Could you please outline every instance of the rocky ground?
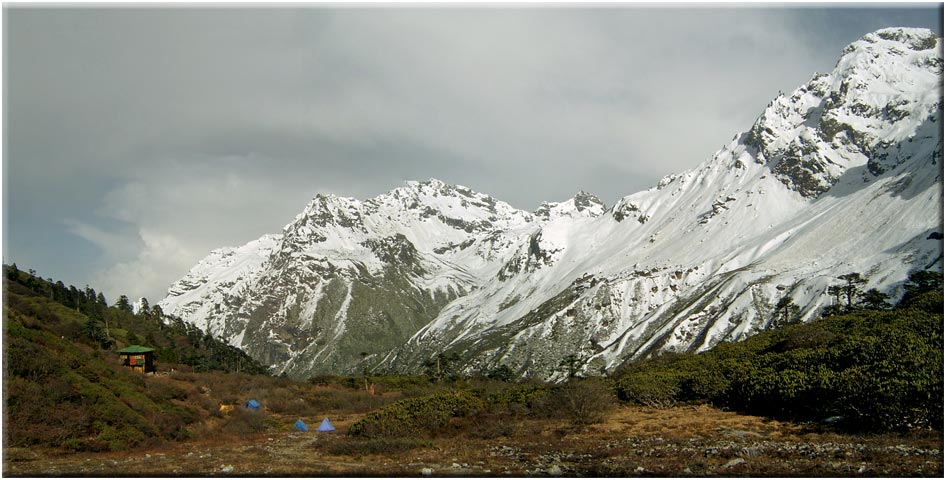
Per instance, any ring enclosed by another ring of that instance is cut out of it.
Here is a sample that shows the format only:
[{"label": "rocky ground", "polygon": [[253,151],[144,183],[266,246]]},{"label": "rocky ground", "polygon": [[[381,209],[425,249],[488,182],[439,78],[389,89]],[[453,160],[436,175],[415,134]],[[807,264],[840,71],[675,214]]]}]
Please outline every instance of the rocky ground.
[{"label": "rocky ground", "polygon": [[[358,415],[339,416],[333,419],[338,430],[332,433],[276,431],[210,438],[127,452],[68,454],[51,450],[4,449],[3,472],[5,476],[408,476],[820,476],[867,477],[943,476],[943,433],[929,431],[900,435],[844,435],[804,426],[723,411],[706,406],[661,409],[618,407],[602,423],[580,428],[561,421],[530,419],[492,429],[449,432],[432,439],[372,442],[351,438],[344,433]],[[292,424],[287,417],[278,424]],[[320,419],[311,419],[310,424],[317,425]]]}]

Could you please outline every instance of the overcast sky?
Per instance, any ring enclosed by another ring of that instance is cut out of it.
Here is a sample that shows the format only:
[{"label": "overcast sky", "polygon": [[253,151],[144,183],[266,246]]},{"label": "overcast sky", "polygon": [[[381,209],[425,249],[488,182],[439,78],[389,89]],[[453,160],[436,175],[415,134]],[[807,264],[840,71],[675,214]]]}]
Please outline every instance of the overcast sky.
[{"label": "overcast sky", "polygon": [[121,294],[160,301],[169,286],[213,248],[243,244],[264,234],[280,232],[317,192],[365,199],[401,186],[405,180],[436,178],[486,193],[531,211],[544,200],[561,202],[583,188],[610,204],[621,197],[653,186],[661,176],[694,167],[750,125],[774,96],[801,86],[816,72],[830,71],[844,46],[868,32],[887,26],[923,26],[943,35],[938,5],[806,8],[681,7],[377,8],[81,8],[4,6],[3,261],[64,282],[103,290],[111,303]]}]

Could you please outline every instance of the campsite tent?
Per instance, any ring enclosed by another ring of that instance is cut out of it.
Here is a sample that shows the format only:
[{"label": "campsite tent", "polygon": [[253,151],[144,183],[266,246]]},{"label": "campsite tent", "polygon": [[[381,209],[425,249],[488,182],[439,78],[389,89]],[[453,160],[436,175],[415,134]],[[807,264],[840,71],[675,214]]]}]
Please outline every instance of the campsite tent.
[{"label": "campsite tent", "polygon": [[323,432],[330,432],[335,430],[335,428],[332,424],[326,416],[316,431]]},{"label": "campsite tent", "polygon": [[248,401],[243,405],[248,409],[254,411],[258,411],[260,408],[260,403],[254,399],[252,399]]},{"label": "campsite tent", "polygon": [[309,430],[307,426],[301,419],[297,419],[296,423],[295,424],[295,430],[303,432],[308,432]]}]

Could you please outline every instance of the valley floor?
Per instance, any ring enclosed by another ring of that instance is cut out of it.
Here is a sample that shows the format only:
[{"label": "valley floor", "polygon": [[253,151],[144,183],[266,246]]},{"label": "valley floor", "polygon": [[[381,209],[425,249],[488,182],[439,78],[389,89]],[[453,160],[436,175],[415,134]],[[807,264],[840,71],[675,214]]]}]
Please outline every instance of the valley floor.
[{"label": "valley floor", "polygon": [[[929,430],[908,435],[844,435],[784,422],[733,413],[705,406],[664,409],[623,406],[613,409],[602,423],[580,428],[563,421],[527,419],[505,427],[504,435],[490,431],[462,432],[429,440],[372,443],[349,437],[343,432],[362,415],[344,413],[332,418],[338,431],[325,433],[312,432],[277,431],[207,438],[127,452],[65,454],[52,450],[7,448],[4,452],[3,475],[8,476],[422,476],[790,476],[943,477],[943,433]],[[279,418],[280,424],[291,425],[295,418]]]}]

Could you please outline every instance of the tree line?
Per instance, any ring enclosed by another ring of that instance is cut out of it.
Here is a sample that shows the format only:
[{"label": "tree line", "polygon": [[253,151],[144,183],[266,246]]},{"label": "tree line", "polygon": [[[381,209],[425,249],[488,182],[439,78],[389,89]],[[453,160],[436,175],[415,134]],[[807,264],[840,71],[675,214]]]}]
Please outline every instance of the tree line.
[{"label": "tree line", "polygon": [[[943,273],[927,270],[917,270],[909,273],[907,280],[904,284],[904,295],[896,304],[889,302],[891,296],[874,288],[863,290],[863,286],[870,280],[858,272],[853,272],[836,277],[842,282],[827,287],[826,292],[833,300],[832,304],[824,307],[820,313],[821,318],[849,313],[862,309],[882,311],[891,309],[908,303],[921,293],[933,290],[942,289],[943,283]],[[786,326],[798,320],[800,308],[794,301],[791,295],[785,295],[775,303],[773,315],[773,327],[778,328]]]},{"label": "tree line", "polygon": [[176,363],[192,366],[198,371],[218,370],[262,374],[269,373],[267,369],[238,348],[234,347],[176,316],[165,314],[158,304],[151,305],[145,297],[139,300],[137,312],[127,295],[120,295],[113,305],[109,305],[104,294],[87,285],[82,289],[51,279],[42,279],[33,269],[23,272],[15,264],[3,266],[5,279],[26,288],[33,294],[66,307],[80,314],[81,325],[67,322],[60,327],[70,339],[89,343],[102,350],[116,350],[126,345],[143,344],[156,349],[155,356],[157,362]]}]

